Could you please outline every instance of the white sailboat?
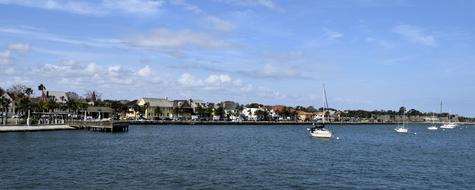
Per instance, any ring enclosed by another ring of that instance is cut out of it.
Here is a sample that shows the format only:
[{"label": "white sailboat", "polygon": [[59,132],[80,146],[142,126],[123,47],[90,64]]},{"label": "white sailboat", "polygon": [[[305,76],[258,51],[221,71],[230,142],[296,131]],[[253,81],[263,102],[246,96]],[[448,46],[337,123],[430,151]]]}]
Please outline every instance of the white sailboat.
[{"label": "white sailboat", "polygon": [[432,120],[432,125],[427,128],[429,130],[438,130],[438,128],[435,124],[435,113],[433,113]]},{"label": "white sailboat", "polygon": [[395,127],[395,131],[398,133],[406,133],[408,132],[408,128],[405,127],[405,122],[404,124],[405,118],[405,113],[403,113],[403,119],[402,117],[403,122],[402,120],[402,125],[397,127],[396,129]]},{"label": "white sailboat", "polygon": [[313,127],[307,130],[311,131],[310,132],[310,134],[312,137],[325,138],[331,138],[332,136],[332,132],[325,128],[325,116],[326,110],[324,109],[328,107],[328,104],[326,94],[325,86],[323,84],[323,110],[322,123],[313,123]]},{"label": "white sailboat", "polygon": [[456,123],[451,122],[450,116],[450,112],[449,110],[448,117],[448,122],[444,124],[441,126],[439,127],[442,129],[453,129],[458,126]]}]

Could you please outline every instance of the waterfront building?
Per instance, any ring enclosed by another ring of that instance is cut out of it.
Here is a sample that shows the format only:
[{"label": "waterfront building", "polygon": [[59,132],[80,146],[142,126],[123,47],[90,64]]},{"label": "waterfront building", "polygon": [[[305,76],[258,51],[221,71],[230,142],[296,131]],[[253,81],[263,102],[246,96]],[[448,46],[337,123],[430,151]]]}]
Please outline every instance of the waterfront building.
[{"label": "waterfront building", "polygon": [[254,108],[244,107],[241,113],[242,113],[243,116],[248,120],[257,121],[258,119],[257,111],[262,109],[260,108]]},{"label": "waterfront building", "polygon": [[68,97],[66,93],[67,92],[57,91],[48,91],[46,92],[46,96],[47,98],[51,98],[57,103],[64,103],[68,102]]},{"label": "waterfront building", "polygon": [[[142,98],[137,101],[137,105],[138,105],[144,108],[144,118],[147,119],[162,119],[171,118],[172,116],[172,111],[174,107],[174,102],[169,100],[168,99],[168,98],[163,99],[161,98]],[[136,111],[138,110],[133,110]]]},{"label": "waterfront building", "polygon": [[0,94],[0,98],[2,98],[9,102],[8,107],[7,105],[6,113],[3,112],[5,111],[4,109],[1,104],[0,107],[0,114],[5,114],[6,117],[10,117],[16,114],[16,107],[14,99],[9,94],[5,92],[6,93]]},{"label": "waterfront building", "polygon": [[301,111],[297,111],[297,114],[298,120],[303,121],[308,121],[313,120],[317,117],[317,113],[315,112],[309,112]]},{"label": "waterfront building", "polygon": [[179,120],[191,120],[191,116],[192,116],[194,112],[189,100],[174,100],[173,103],[173,108],[172,115],[173,113],[173,118]]},{"label": "waterfront building", "polygon": [[217,104],[216,104],[215,108],[220,107],[222,107],[224,111],[224,114],[231,120],[236,121],[240,119],[240,114],[239,110],[240,108],[239,103],[232,101],[224,101]]},{"label": "waterfront building", "polygon": [[125,105],[127,106],[127,111],[125,113],[125,119],[138,119],[140,115],[140,110],[137,110],[137,104],[138,100],[134,100],[129,102],[128,101]]},{"label": "waterfront building", "polygon": [[197,108],[200,107],[205,109],[209,107],[211,104],[206,102],[202,100],[193,99],[189,99],[189,103],[192,109],[193,109],[193,113],[196,113],[197,112]]},{"label": "waterfront building", "polygon": [[113,117],[114,111],[112,108],[107,107],[103,107],[91,106],[93,107],[88,107],[86,111],[86,119],[109,119]]}]

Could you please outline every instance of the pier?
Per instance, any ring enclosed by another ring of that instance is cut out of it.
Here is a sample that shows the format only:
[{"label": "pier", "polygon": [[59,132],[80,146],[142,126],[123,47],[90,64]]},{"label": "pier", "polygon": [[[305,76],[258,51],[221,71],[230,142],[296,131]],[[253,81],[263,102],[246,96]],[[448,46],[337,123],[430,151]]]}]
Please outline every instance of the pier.
[{"label": "pier", "polygon": [[114,121],[67,121],[66,124],[71,127],[78,129],[83,129],[91,131],[108,132],[127,132],[128,130],[129,124],[128,122]]}]

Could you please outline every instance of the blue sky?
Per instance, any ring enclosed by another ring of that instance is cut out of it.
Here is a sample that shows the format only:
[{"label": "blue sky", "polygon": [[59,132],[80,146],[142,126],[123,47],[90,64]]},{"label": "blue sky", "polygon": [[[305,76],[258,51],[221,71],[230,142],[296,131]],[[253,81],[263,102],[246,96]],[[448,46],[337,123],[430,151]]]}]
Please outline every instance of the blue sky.
[{"label": "blue sky", "polygon": [[397,109],[401,106],[426,111],[437,111],[440,100],[444,102],[444,110],[458,113],[468,116],[475,116],[475,54],[474,50],[475,14],[475,1],[464,0],[442,1],[368,0],[310,1],[256,0],[163,1],[159,0],[115,0],[81,1],[59,0],[0,0],[0,86],[6,88],[18,82],[34,87],[43,82],[49,90],[75,91],[83,95],[88,89],[103,92],[103,98],[132,99],[143,97],[195,98],[210,101],[235,100],[242,103],[257,102],[272,104],[321,106],[321,84],[326,83],[330,107],[341,109]]}]

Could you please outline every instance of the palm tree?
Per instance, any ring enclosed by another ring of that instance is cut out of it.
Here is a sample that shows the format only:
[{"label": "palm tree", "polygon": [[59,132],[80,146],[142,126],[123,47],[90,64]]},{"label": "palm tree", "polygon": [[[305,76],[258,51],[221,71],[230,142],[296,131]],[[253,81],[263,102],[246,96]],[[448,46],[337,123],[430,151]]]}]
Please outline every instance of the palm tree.
[{"label": "palm tree", "polygon": [[178,119],[178,115],[180,114],[180,109],[177,107],[173,107],[172,111],[171,112],[174,118],[174,119]]},{"label": "palm tree", "polygon": [[27,88],[25,91],[25,95],[26,94],[29,99],[32,93],[33,95],[33,90],[31,88]]},{"label": "palm tree", "polygon": [[6,125],[8,109],[11,102],[11,100],[3,97],[4,96],[0,97],[0,105],[1,105],[3,109],[2,116],[3,125]]},{"label": "palm tree", "polygon": [[161,107],[156,107],[154,110],[154,114],[156,118],[157,116],[159,120],[161,118],[159,117],[163,115],[161,114],[163,114],[161,109],[159,108]]},{"label": "palm tree", "polygon": [[150,113],[148,109],[150,107],[150,103],[146,102],[148,103],[145,103],[143,107],[144,109],[145,115],[147,118],[148,119],[149,119]]},{"label": "palm tree", "polygon": [[45,97],[44,89],[45,90],[46,90],[45,86],[42,84],[41,83],[38,87],[38,90],[42,92],[40,100],[43,101],[45,101],[47,97]]},{"label": "palm tree", "polygon": [[56,102],[53,98],[49,99],[48,99],[46,106],[48,111],[50,112],[54,112],[55,109],[58,108],[58,104]]},{"label": "palm tree", "polygon": [[2,121],[3,124],[4,116],[3,118],[4,114],[3,110],[4,112],[3,107],[3,106],[5,102],[5,99],[2,95],[0,98],[0,107],[2,108],[1,112],[2,110],[0,117],[1,115]]}]

